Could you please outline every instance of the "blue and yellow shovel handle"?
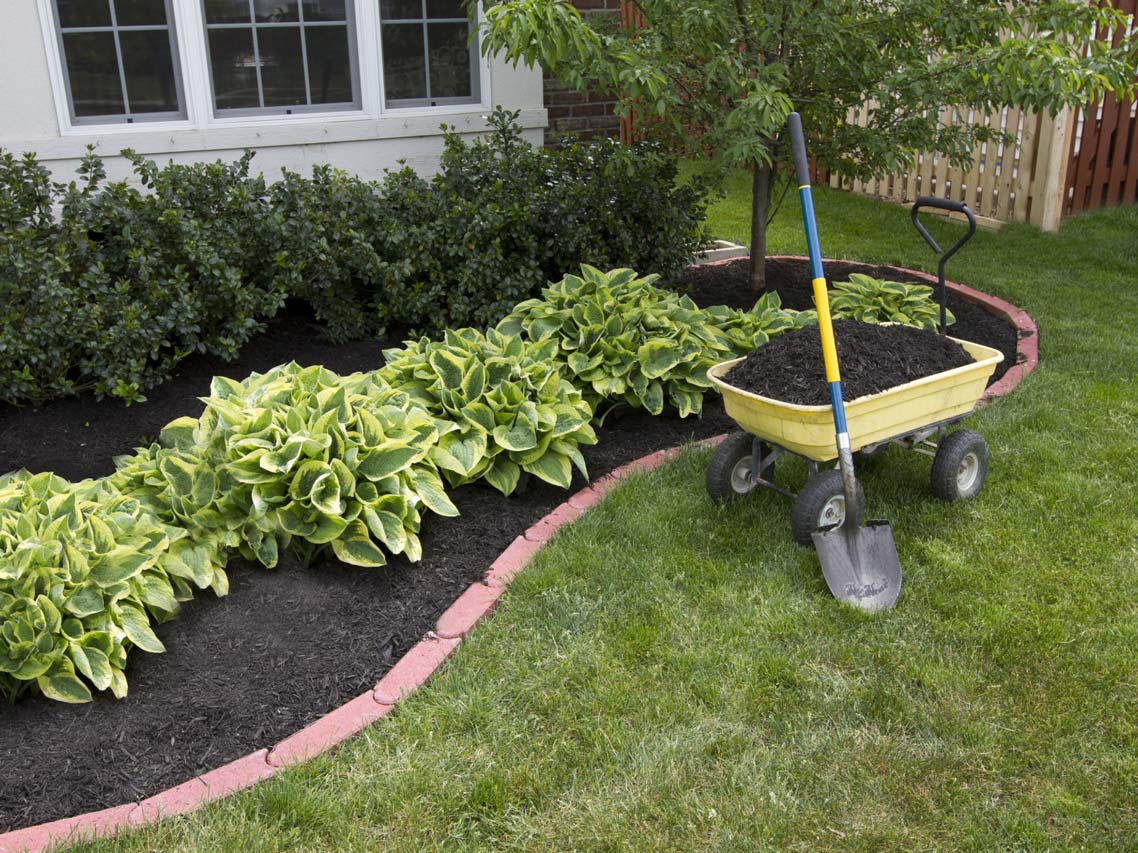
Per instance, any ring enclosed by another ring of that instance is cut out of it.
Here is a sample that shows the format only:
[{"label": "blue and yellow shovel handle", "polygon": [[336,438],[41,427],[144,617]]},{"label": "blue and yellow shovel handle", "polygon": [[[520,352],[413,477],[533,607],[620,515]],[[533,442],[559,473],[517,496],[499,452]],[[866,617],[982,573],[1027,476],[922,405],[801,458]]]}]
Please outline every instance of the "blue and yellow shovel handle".
[{"label": "blue and yellow shovel handle", "polygon": [[798,112],[791,112],[788,120],[808,249],[813,289],[823,352],[826,379],[828,383],[840,458],[842,449],[849,453],[849,440],[841,388],[841,379],[825,280],[811,191],[808,162],[801,120]]}]

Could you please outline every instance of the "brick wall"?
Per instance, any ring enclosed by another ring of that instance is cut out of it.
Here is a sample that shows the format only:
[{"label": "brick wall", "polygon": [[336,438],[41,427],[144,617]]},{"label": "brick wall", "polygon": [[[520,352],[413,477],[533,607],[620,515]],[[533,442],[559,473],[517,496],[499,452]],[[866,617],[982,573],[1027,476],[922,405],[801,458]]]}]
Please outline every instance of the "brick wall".
[{"label": "brick wall", "polygon": [[[544,80],[544,97],[549,116],[549,126],[545,132],[545,145],[556,145],[563,135],[572,134],[582,139],[590,139],[596,136],[620,137],[620,120],[615,111],[615,100],[590,91],[583,93],[573,90],[546,74]],[[584,13],[611,16],[614,24],[620,21],[622,1],[618,0],[573,0],[573,4]]]}]

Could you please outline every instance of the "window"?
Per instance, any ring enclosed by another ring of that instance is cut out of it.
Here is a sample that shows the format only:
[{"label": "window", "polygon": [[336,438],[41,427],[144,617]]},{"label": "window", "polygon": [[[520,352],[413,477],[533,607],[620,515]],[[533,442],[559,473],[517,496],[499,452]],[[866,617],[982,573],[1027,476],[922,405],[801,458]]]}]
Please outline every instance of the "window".
[{"label": "window", "polygon": [[355,42],[350,0],[204,0],[209,65],[215,111],[220,115],[254,111],[286,114],[358,106]]},{"label": "window", "polygon": [[379,0],[381,22],[385,102],[388,107],[405,107],[471,103],[478,102],[478,52],[470,37],[471,27],[464,0]]},{"label": "window", "polygon": [[168,0],[53,0],[70,113],[72,124],[84,124],[180,118],[186,116],[172,15]]}]

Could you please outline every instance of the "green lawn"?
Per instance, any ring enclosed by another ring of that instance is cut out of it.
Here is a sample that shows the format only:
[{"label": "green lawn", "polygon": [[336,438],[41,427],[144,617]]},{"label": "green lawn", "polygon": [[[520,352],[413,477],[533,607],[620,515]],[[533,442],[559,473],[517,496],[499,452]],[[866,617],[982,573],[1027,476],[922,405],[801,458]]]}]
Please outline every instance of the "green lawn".
[{"label": "green lawn", "polygon": [[[509,850],[984,849],[1138,848],[1138,467],[1138,392],[1129,384],[1138,374],[1138,207],[1075,218],[1056,236],[1017,226],[980,234],[951,264],[951,276],[1007,298],[1031,312],[1042,329],[1042,365],[1014,394],[971,420],[992,444],[992,470],[985,492],[967,505],[938,505],[927,493],[928,458],[892,450],[863,475],[872,514],[891,519],[906,577],[897,609],[872,617],[837,604],[827,593],[813,552],[791,544],[785,501],[769,493],[717,510],[703,493],[706,451],[691,451],[660,471],[635,477],[546,547],[442,673],[387,718],[338,750],[203,811],[88,849],[157,850]],[[936,269],[902,208],[824,190],[816,196],[824,253]],[[711,211],[715,236],[745,239],[747,184]],[[771,231],[772,252],[803,252],[797,205],[791,197]]]}]

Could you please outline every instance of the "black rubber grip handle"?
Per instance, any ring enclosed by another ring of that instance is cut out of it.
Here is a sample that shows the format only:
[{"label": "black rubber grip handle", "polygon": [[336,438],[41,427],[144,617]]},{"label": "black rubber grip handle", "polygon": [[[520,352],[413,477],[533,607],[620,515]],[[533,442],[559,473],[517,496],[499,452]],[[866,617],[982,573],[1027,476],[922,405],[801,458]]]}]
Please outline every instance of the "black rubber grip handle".
[{"label": "black rubber grip handle", "polygon": [[798,112],[791,112],[788,117],[788,123],[797,179],[799,186],[810,185],[810,173],[801,118]]},{"label": "black rubber grip handle", "polygon": [[930,207],[964,214],[966,206],[963,202],[935,197],[925,196],[921,196],[916,200],[915,207]]}]

